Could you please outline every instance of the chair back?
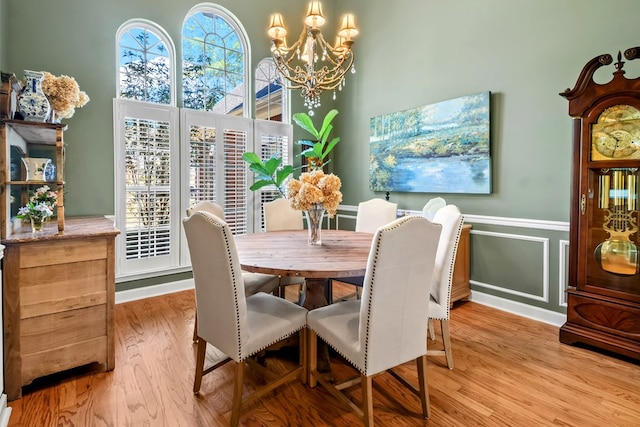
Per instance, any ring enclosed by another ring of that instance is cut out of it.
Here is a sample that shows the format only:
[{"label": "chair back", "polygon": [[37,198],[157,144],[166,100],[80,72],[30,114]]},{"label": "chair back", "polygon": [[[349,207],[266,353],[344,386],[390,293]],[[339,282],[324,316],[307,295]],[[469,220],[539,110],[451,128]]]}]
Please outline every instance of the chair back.
[{"label": "chair back", "polygon": [[453,205],[447,205],[436,212],[432,222],[442,225],[442,231],[439,242],[436,257],[434,275],[434,283],[431,292],[431,297],[440,307],[443,313],[429,313],[432,318],[448,319],[453,273],[458,244],[461,233],[463,222],[463,217],[457,206]]},{"label": "chair back", "polygon": [[191,207],[187,208],[186,212],[187,216],[191,216],[194,212],[199,211],[204,211],[212,214],[218,217],[223,220],[225,220],[225,216],[224,211],[222,207],[216,203],[206,200],[197,203]]},{"label": "chair back", "polygon": [[378,229],[374,237],[368,261],[360,307],[358,337],[365,375],[372,375],[426,354],[427,324],[426,320],[437,247],[442,226],[432,223],[422,216],[415,215],[400,218]]},{"label": "chair back", "polygon": [[364,202],[359,202],[356,219],[355,232],[361,232],[374,233],[378,228],[395,220],[397,216],[397,204],[379,198],[375,198]]},{"label": "chair back", "polygon": [[263,204],[264,225],[266,231],[293,230],[301,230],[304,228],[302,211],[292,208],[289,200],[283,198],[279,198]]},{"label": "chair back", "polygon": [[245,328],[247,312],[243,279],[233,235],[226,222],[207,212],[197,211],[182,220],[188,244],[194,278],[198,321],[198,335],[236,361],[240,361],[242,345],[247,341],[247,333]]},{"label": "chair back", "polygon": [[435,214],[438,210],[445,206],[446,206],[446,200],[440,197],[436,197],[431,199],[427,202],[423,208],[423,216],[432,221]]}]

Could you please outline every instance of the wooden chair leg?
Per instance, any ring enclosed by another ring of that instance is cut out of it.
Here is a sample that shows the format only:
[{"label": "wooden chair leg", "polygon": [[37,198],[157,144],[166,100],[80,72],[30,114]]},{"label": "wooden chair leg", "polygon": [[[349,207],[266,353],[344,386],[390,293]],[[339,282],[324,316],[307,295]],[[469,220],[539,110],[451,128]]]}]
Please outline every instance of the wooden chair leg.
[{"label": "wooden chair leg", "polygon": [[435,340],[435,331],[433,321],[433,319],[429,318],[428,321],[428,333],[431,340]]},{"label": "wooden chair leg", "polygon": [[193,338],[193,342],[194,342],[198,341],[197,328],[197,313],[196,311],[194,322]]},{"label": "wooden chair leg", "polygon": [[307,346],[306,350],[308,363],[308,381],[309,387],[314,388],[317,384],[317,336],[315,332],[311,330],[307,330]]},{"label": "wooden chair leg", "polygon": [[308,345],[307,340],[307,336],[308,332],[306,328],[303,328],[299,333],[299,363],[302,368],[301,377],[300,379],[303,384],[307,384],[308,376],[308,362],[307,349]]},{"label": "wooden chair leg", "polygon": [[374,425],[373,411],[372,390],[372,377],[370,376],[361,375],[362,401],[363,399],[363,420],[365,427],[373,427]]},{"label": "wooden chair leg", "polygon": [[420,392],[419,395],[421,402],[423,417],[427,420],[430,416],[430,409],[428,388],[427,371],[427,362],[426,364],[427,356],[425,355],[416,359],[417,369],[418,373],[419,389]]},{"label": "wooden chair leg", "polygon": [[204,365],[207,343],[203,338],[198,339],[195,371],[195,374],[193,390],[194,393],[198,393],[200,389],[203,375]]},{"label": "wooden chair leg", "polygon": [[245,368],[245,361],[236,362],[235,373],[234,390],[232,407],[230,425],[232,427],[237,427],[239,423],[240,412],[242,401],[243,388]]},{"label": "wooden chair leg", "polygon": [[447,365],[449,369],[454,369],[452,351],[450,339],[449,328],[449,320],[441,320],[441,329],[444,348]]}]

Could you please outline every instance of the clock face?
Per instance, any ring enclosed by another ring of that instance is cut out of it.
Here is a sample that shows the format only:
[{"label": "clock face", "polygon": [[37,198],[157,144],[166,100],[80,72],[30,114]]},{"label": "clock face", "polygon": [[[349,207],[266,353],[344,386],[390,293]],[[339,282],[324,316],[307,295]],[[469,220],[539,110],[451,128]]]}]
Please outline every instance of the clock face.
[{"label": "clock face", "polygon": [[607,109],[600,116],[597,121],[592,127],[592,161],[605,160],[617,160],[640,159],[640,111],[633,107],[626,105],[618,105]]}]

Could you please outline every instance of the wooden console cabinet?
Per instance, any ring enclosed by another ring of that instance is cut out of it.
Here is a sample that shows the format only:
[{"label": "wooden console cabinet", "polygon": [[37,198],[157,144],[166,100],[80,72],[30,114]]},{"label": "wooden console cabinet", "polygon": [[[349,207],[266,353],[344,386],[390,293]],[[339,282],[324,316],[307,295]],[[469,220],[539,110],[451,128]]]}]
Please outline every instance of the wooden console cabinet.
[{"label": "wooden console cabinet", "polygon": [[466,300],[470,295],[470,274],[469,270],[470,248],[470,231],[472,226],[469,224],[464,224],[461,233],[455,260],[451,293],[451,304],[459,300]]},{"label": "wooden console cabinet", "polygon": [[5,246],[5,254],[3,262],[4,288],[3,306],[4,310],[5,391],[9,400],[21,398],[23,386],[29,384],[36,378],[94,362],[105,364],[105,370],[113,370],[115,361],[113,312],[115,285],[115,236],[119,233],[112,221],[102,217],[66,218],[64,233],[59,233],[56,223],[48,223],[43,232],[33,234],[30,227],[24,227],[2,241]]}]

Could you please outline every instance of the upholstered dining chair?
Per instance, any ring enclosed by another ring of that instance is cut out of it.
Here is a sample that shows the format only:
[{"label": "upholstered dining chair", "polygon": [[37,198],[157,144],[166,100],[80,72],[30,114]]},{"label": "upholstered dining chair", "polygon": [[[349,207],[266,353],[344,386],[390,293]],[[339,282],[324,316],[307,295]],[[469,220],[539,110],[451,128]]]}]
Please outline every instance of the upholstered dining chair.
[{"label": "upholstered dining chair", "polygon": [[194,212],[191,216],[183,219],[192,265],[195,284],[197,309],[199,320],[197,327],[198,341],[194,393],[198,393],[201,387],[207,343],[211,344],[235,362],[234,389],[230,423],[233,427],[238,425],[241,406],[261,397],[275,388],[298,377],[306,383],[305,345],[300,345],[300,365],[243,398],[243,387],[247,358],[298,332],[303,344],[306,338],[306,309],[274,295],[261,292],[245,297],[245,287],[233,235],[225,222],[214,215],[204,212]]},{"label": "upholstered dining chair", "polygon": [[[437,247],[442,226],[429,221],[420,215],[400,218],[378,229],[375,234],[368,260],[361,300],[340,301],[328,306],[309,311],[307,318],[310,383],[311,388],[318,382],[359,416],[366,426],[373,426],[372,376],[387,371],[420,398],[423,415],[426,419],[430,414],[426,373],[427,329],[428,300],[431,289]],[[333,384],[317,373],[317,336],[340,354],[359,372],[359,377],[339,384]],[[416,360],[419,382],[418,389],[391,369],[412,360]],[[357,406],[340,391],[359,382],[362,388],[362,409]]]},{"label": "upholstered dining chair", "polygon": [[186,209],[186,215],[190,217],[193,212],[200,211],[208,212],[224,220],[225,216],[223,208],[218,204],[214,202],[207,200],[203,200],[193,205]]},{"label": "upholstered dining chair", "polygon": [[[378,228],[391,222],[397,218],[397,204],[379,198],[375,198],[364,202],[359,203],[356,217],[355,232],[375,233]],[[335,281],[355,286],[355,291],[339,299],[359,298],[364,278],[363,276],[357,276],[355,277],[348,277],[337,279],[332,279],[332,282]]]},{"label": "upholstered dining chair", "polygon": [[[283,198],[279,198],[263,204],[263,214],[265,231],[298,230],[304,230],[303,212],[292,208],[289,200]],[[294,285],[298,286],[299,290],[298,298],[300,303],[303,301],[305,288],[305,279],[302,277],[296,277],[280,276],[279,281],[280,296],[284,298],[284,290],[286,286]]]},{"label": "upholstered dining chair", "polygon": [[278,198],[263,204],[264,223],[266,231],[293,230],[304,230],[303,215],[302,211],[292,208],[289,200],[284,198]]},{"label": "upholstered dining chair", "polygon": [[429,334],[432,340],[436,339],[433,320],[439,320],[443,344],[443,349],[428,350],[428,356],[445,356],[447,365],[450,370],[454,368],[449,328],[451,300],[451,293],[455,260],[463,223],[463,217],[457,206],[449,204],[439,209],[433,217],[433,222],[442,225],[442,230],[436,255],[434,281],[429,300]]},{"label": "upholstered dining chair", "polygon": [[[279,283],[279,277],[275,275],[264,274],[260,273],[242,272],[245,287],[245,295],[252,295],[259,292],[273,292],[278,289]],[[187,216],[191,216],[195,212],[201,211],[210,213],[223,220],[225,219],[224,212],[221,206],[214,202],[206,200],[199,202],[192,206],[186,209]],[[194,322],[193,341],[197,341],[197,311]]]},{"label": "upholstered dining chair", "polygon": [[387,224],[396,219],[397,213],[397,204],[379,198],[375,198],[364,202],[359,203],[356,217],[355,232],[361,232],[374,233],[381,226]]},{"label": "upholstered dining chair", "polygon": [[443,207],[446,206],[446,200],[440,197],[436,197],[429,199],[423,208],[423,216],[432,221],[436,212]]}]

